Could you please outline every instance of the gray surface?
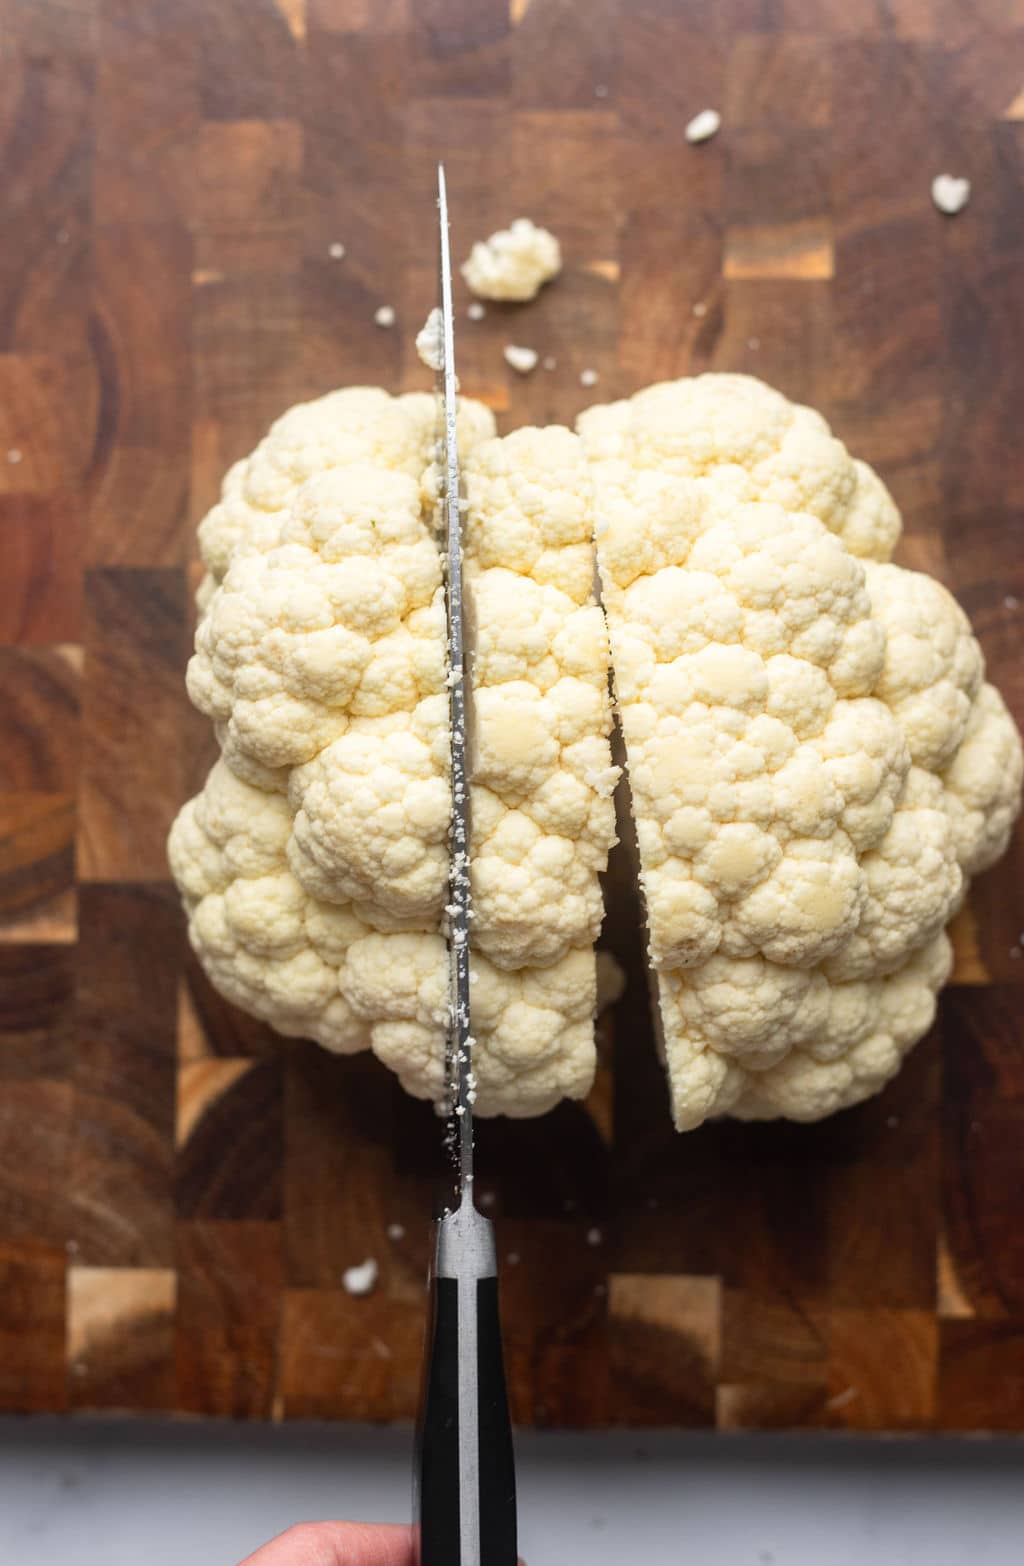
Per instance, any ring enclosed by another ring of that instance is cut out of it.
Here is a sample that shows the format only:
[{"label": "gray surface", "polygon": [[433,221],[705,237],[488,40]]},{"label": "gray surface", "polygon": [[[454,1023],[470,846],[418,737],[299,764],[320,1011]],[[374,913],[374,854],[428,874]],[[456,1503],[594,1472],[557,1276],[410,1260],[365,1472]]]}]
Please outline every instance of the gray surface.
[{"label": "gray surface", "polygon": [[[708,1437],[671,1434],[642,1438],[626,1435],[520,1437],[521,1539],[528,1566],[704,1566],[953,1566],[1014,1566],[1024,1558],[1024,1445],[1005,1441],[921,1442]],[[399,1520],[409,1516],[410,1435],[403,1431],[323,1427],[279,1428],[0,1420],[0,1563],[10,1566],[233,1566],[245,1553],[294,1521],[334,1515]]]}]

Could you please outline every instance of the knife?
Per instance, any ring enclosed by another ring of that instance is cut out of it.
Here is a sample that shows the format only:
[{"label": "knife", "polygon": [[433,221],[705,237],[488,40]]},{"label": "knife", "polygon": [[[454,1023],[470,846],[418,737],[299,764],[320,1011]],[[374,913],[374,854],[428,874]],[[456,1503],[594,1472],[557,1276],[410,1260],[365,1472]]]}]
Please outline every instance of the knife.
[{"label": "knife", "polygon": [[473,1116],[474,1088],[469,965],[469,804],[466,761],[466,673],[463,638],[461,519],[449,225],[443,164],[438,170],[440,237],[440,307],[443,327],[440,384],[441,521],[446,538],[451,750],[451,863],[448,898],[450,987],[446,1066],[446,1096],[456,1177],[453,1201],[438,1221],[431,1287],[431,1307],[416,1465],[418,1527],[416,1531],[419,1566],[516,1566],[517,1540],[514,1458],[499,1325],[496,1253],[492,1223],[475,1207],[473,1180]]}]

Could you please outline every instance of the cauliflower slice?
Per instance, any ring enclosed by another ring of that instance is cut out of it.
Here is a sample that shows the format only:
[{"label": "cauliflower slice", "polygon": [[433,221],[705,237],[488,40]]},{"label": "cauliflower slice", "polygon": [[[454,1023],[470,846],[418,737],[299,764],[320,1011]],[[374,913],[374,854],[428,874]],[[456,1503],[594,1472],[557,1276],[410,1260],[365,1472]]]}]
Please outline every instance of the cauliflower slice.
[{"label": "cauliflower slice", "polygon": [[497,231],[485,241],[476,242],[461,269],[464,278],[471,291],[479,298],[504,301],[527,301],[534,298],[543,284],[559,274],[562,264],[560,246],[554,235],[525,218],[518,218],[507,229]]},{"label": "cauliflower slice", "polygon": [[[445,609],[438,542],[433,529],[433,400],[338,393],[285,415],[251,459],[229,477],[232,526],[221,517],[203,530],[211,576],[187,679],[192,699],[214,722],[223,754],[201,794],[179,813],[168,851],[189,915],[190,938],[210,979],[224,995],[285,1033],[311,1036],[336,1052],[371,1048],[421,1097],[441,1094],[448,979],[442,928],[447,887],[450,798]],[[596,603],[589,478],[578,437],[557,428],[497,442],[487,410],[463,401],[460,418],[468,459],[467,648],[477,667],[471,877],[475,898],[473,974],[479,1112],[525,1115],[587,1092],[595,1066],[596,940],[603,911],[598,877],[614,838],[606,632]],[[485,541],[500,563],[479,565],[474,541]]]},{"label": "cauliflower slice", "polygon": [[565,428],[525,429],[478,446],[466,464],[465,596],[470,653],[469,720],[472,833],[471,886],[475,913],[474,946],[500,968],[559,962],[573,949],[591,948],[599,932],[604,910],[598,876],[616,839],[613,795],[619,771],[611,764],[607,637],[604,618],[595,598],[589,479],[580,440]]},{"label": "cauliflower slice", "polygon": [[657,388],[579,419],[595,475],[597,548],[632,799],[661,1037],[677,1127],[688,1130],[710,1116],[817,1118],[878,1091],[929,1025],[951,962],[944,928],[963,899],[967,878],[1002,853],[1020,800],[1023,755],[1017,730],[991,685],[965,615],[939,583],[887,563],[900,521],[877,478],[850,458],[820,419],[745,377],[706,376]]}]

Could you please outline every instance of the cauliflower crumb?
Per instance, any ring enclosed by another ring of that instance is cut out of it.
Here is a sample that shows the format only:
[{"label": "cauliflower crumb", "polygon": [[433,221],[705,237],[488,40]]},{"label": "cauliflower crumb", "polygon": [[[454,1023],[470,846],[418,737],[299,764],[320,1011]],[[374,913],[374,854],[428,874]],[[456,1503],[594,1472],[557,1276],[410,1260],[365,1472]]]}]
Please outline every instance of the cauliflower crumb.
[{"label": "cauliflower crumb", "polygon": [[692,307],[692,313],[694,317],[703,318],[707,312],[707,304],[702,301],[697,301]]},{"label": "cauliflower crumb", "polygon": [[598,1227],[593,1227],[588,1230],[586,1237],[587,1244],[592,1247],[598,1247],[602,1242],[602,1232]]},{"label": "cauliflower crumb", "polygon": [[434,306],[416,337],[415,344],[418,357],[425,366],[435,372],[440,372],[443,366],[444,342],[443,315],[439,307]]},{"label": "cauliflower crumb", "polygon": [[590,388],[597,384],[599,377],[598,372],[592,368],[586,368],[580,372],[579,380],[580,385],[586,388]]},{"label": "cauliflower crumb", "polygon": [[947,173],[936,175],[931,184],[931,193],[933,202],[938,210],[947,215],[956,215],[967,205],[971,191],[970,181],[966,178],[954,176]]},{"label": "cauliflower crumb", "polygon": [[389,1239],[396,1242],[402,1240],[405,1236],[405,1227],[400,1223],[394,1222],[389,1224],[386,1232]]},{"label": "cauliflower crumb", "polygon": [[380,327],[385,328],[389,328],[393,327],[396,321],[396,313],[393,307],[389,305],[382,305],[375,311],[374,318],[375,323]]},{"label": "cauliflower crumb", "polygon": [[556,367],[557,362],[554,356],[548,355],[543,360],[543,369],[548,372],[554,371]]},{"label": "cauliflower crumb", "polygon": [[346,252],[345,247],[342,243],[335,241],[330,244],[328,248],[328,253],[331,259],[339,260],[344,258]]},{"label": "cauliflower crumb", "polygon": [[351,1266],[344,1271],[342,1277],[343,1286],[351,1296],[365,1296],[372,1292],[378,1280],[379,1268],[376,1260],[370,1257],[360,1264]]},{"label": "cauliflower crumb", "polygon": [[23,455],[22,451],[17,448],[10,448],[7,453],[7,462],[12,465],[16,465],[22,461]]},{"label": "cauliflower crumb", "polygon": [[484,319],[486,315],[486,307],[479,301],[475,300],[469,304],[467,311],[467,316],[471,321],[478,322]]},{"label": "cauliflower crumb", "polygon": [[533,371],[537,365],[539,354],[533,348],[508,344],[503,351],[503,356],[508,364],[519,373],[524,375]]},{"label": "cauliflower crumb", "polygon": [[485,241],[475,243],[467,260],[460,269],[472,293],[482,298],[507,301],[527,301],[534,298],[542,285],[558,275],[562,266],[560,246],[554,235],[525,218],[514,220],[509,229],[497,231]]},{"label": "cauliflower crumb", "polygon": [[720,130],[721,116],[716,110],[709,108],[700,112],[690,120],[685,129],[685,139],[692,144],[697,144],[709,140]]}]

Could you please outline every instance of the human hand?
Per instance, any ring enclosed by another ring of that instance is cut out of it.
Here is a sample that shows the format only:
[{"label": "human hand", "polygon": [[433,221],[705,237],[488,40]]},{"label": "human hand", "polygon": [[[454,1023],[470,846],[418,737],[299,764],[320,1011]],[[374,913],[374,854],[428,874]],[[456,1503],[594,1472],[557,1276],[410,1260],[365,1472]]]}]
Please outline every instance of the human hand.
[{"label": "human hand", "polygon": [[407,1526],[366,1524],[346,1522],[299,1523],[242,1561],[239,1566],[413,1566],[414,1559],[411,1529]]}]

